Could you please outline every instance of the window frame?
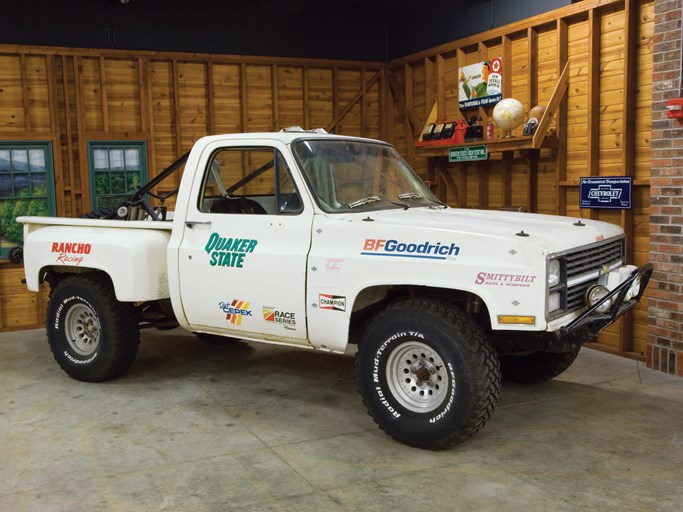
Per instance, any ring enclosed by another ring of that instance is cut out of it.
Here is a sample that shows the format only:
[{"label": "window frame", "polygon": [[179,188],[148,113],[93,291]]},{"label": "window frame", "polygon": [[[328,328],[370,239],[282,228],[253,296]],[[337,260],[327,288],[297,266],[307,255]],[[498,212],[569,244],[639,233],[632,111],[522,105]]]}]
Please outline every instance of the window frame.
[{"label": "window frame", "polygon": [[[90,190],[90,206],[93,211],[98,209],[97,202],[98,196],[96,189],[94,153],[95,149],[105,149],[108,151],[112,149],[131,147],[136,147],[140,149],[140,187],[149,181],[149,171],[147,145],[147,140],[92,140],[87,142],[88,170],[88,174]],[[107,194],[103,197],[121,195],[129,198],[134,192],[129,193],[115,194]],[[111,174],[112,172],[110,168],[107,172]],[[131,172],[124,169],[124,172]]]},{"label": "window frame", "polygon": [[[266,213],[266,215],[299,215],[303,213],[304,207],[301,193],[285,156],[279,147],[268,145],[233,145],[216,148],[212,151],[207,161],[201,182],[196,207],[201,213],[216,213],[205,210],[207,184],[212,173],[211,167],[217,155],[224,151],[246,152],[251,151],[263,152],[267,151],[273,154],[272,165],[258,174],[255,179],[264,172],[272,172],[273,180],[273,199],[277,210],[273,213]],[[280,210],[281,188],[281,178],[282,170],[279,163],[284,163],[284,167],[300,204],[296,210],[284,211]],[[270,195],[258,194],[232,194],[250,183],[250,176],[259,170],[259,167],[241,179],[225,187],[227,183],[222,183],[229,197],[251,199],[258,197],[270,197]]]},{"label": "window frame", "polygon": [[[53,149],[53,140],[8,140],[4,139],[0,141],[0,149],[6,149],[10,151],[17,149],[42,149],[45,157],[45,180],[46,196],[30,196],[35,199],[42,198],[46,199],[48,216],[56,216],[56,200],[55,179]],[[0,247],[0,260],[6,260],[10,249]],[[21,199],[15,196],[11,198],[0,197],[0,201],[8,199],[11,200]],[[24,172],[30,176],[30,161],[28,162],[29,168]],[[9,172],[13,176],[16,172],[13,170]],[[16,245],[24,245],[18,243]]]}]

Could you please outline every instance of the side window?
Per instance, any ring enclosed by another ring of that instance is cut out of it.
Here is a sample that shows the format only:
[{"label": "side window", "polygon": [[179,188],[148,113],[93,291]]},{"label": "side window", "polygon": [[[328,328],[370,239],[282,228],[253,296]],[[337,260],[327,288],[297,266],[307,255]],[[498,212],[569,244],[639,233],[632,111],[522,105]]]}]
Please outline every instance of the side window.
[{"label": "side window", "polygon": [[15,221],[16,217],[25,215],[38,216],[55,215],[54,180],[51,142],[0,142],[0,258],[6,258],[10,248],[23,244],[23,226]]},{"label": "side window", "polygon": [[274,148],[262,147],[235,148],[231,147],[218,150],[212,156],[206,170],[198,206],[199,210],[206,213],[235,214],[296,214],[302,212],[302,204],[290,171],[282,154]]},{"label": "side window", "polygon": [[128,198],[142,185],[147,182],[147,158],[145,142],[88,142],[88,152],[91,188],[91,207],[95,210],[105,207],[114,208]]}]

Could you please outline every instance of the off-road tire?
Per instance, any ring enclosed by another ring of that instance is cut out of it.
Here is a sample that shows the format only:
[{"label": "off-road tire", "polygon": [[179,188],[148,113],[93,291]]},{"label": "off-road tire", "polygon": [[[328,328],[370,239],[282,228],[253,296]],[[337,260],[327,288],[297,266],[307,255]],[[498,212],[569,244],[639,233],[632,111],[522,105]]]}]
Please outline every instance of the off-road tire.
[{"label": "off-road tire", "polygon": [[115,378],[127,370],[136,357],[139,344],[139,329],[136,312],[132,304],[117,301],[111,282],[107,276],[96,273],[68,275],[55,284],[51,291],[47,311],[46,326],[49,345],[55,359],[63,370],[74,379],[90,382],[100,382]]},{"label": "off-road tire", "polygon": [[389,306],[372,321],[363,335],[356,359],[358,385],[365,406],[377,424],[394,439],[407,445],[430,449],[441,449],[465,441],[481,430],[494,411],[500,389],[500,371],[496,351],[482,329],[460,309],[427,299],[400,301]]},{"label": "off-road tire", "polygon": [[547,381],[556,377],[565,371],[570,367],[577,357],[581,347],[579,346],[575,350],[565,353],[543,352],[535,352],[525,355],[506,355],[500,357],[501,369],[502,379],[509,382],[525,384],[535,384]]}]

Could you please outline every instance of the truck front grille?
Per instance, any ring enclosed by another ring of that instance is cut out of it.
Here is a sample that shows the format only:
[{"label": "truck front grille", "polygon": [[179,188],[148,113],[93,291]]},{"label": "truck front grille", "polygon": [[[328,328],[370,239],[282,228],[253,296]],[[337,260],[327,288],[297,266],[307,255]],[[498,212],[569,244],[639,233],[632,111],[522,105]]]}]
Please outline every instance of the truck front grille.
[{"label": "truck front grille", "polygon": [[561,284],[551,289],[550,293],[560,293],[560,308],[550,312],[550,320],[585,307],[585,293],[590,286],[597,283],[602,268],[622,263],[625,255],[625,238],[621,237],[563,254],[558,256],[561,265],[562,277]]}]

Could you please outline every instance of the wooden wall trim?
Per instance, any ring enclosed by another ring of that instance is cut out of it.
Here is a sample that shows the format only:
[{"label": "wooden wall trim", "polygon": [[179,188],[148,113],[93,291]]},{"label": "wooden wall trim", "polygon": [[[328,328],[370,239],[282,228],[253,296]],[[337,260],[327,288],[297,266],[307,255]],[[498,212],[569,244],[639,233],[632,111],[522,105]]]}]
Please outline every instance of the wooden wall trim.
[{"label": "wooden wall trim", "polygon": [[103,132],[109,132],[109,111],[107,90],[106,67],[104,56],[100,55],[99,60],[99,77],[100,89]]},{"label": "wooden wall trim", "polygon": [[[272,105],[272,111],[273,123],[272,127],[273,131],[279,131],[280,127],[279,118],[280,118],[279,95],[278,64],[273,64],[271,67],[271,83]],[[336,94],[335,99],[336,101]]]},{"label": "wooden wall trim", "polygon": [[303,58],[269,57],[242,55],[228,55],[179,52],[144,51],[132,50],[98,49],[40,46],[32,46],[8,44],[0,44],[0,54],[7,54],[14,55],[22,53],[28,55],[61,55],[87,57],[100,57],[116,59],[136,59],[141,57],[152,60],[174,60],[186,62],[204,62],[257,65],[267,65],[276,64],[284,66],[296,66],[327,67],[338,66],[339,68],[358,69],[365,67],[384,67],[387,63],[376,61],[361,61]]},{"label": "wooden wall trim", "polygon": [[[560,102],[556,116],[556,130],[558,143],[556,163],[556,179],[559,184],[567,179],[567,120],[568,114],[567,110],[568,100],[566,93]],[[557,22],[557,53],[558,57],[557,66],[558,77],[568,62],[568,25],[566,19],[559,19]],[[559,186],[556,189],[556,206],[555,213],[559,215],[565,215],[567,212],[567,202],[566,191]]]},{"label": "wooden wall trim", "polygon": [[[63,193],[68,192],[71,205],[75,205],[76,198],[75,195],[75,166],[74,151],[73,136],[71,118],[71,111],[68,90],[68,60],[67,56],[61,55],[62,73],[63,101],[63,108],[66,131],[66,145],[68,169],[68,186],[63,187]],[[59,214],[64,214],[67,210],[58,211]]]},{"label": "wooden wall trim", "polygon": [[26,57],[24,53],[20,53],[20,76],[22,93],[24,126],[25,131],[30,132],[32,131],[31,124],[30,105],[29,100],[29,89],[26,74]]},{"label": "wooden wall trim", "polygon": [[[377,71],[368,81],[363,83],[360,90],[358,92],[342,109],[331,123],[326,127],[326,131],[331,132],[335,130],[337,126],[337,119],[342,120],[359,101],[363,99],[367,91],[374,86],[375,83],[379,80],[382,75],[382,71]],[[305,88],[306,92],[309,89]]]}]

